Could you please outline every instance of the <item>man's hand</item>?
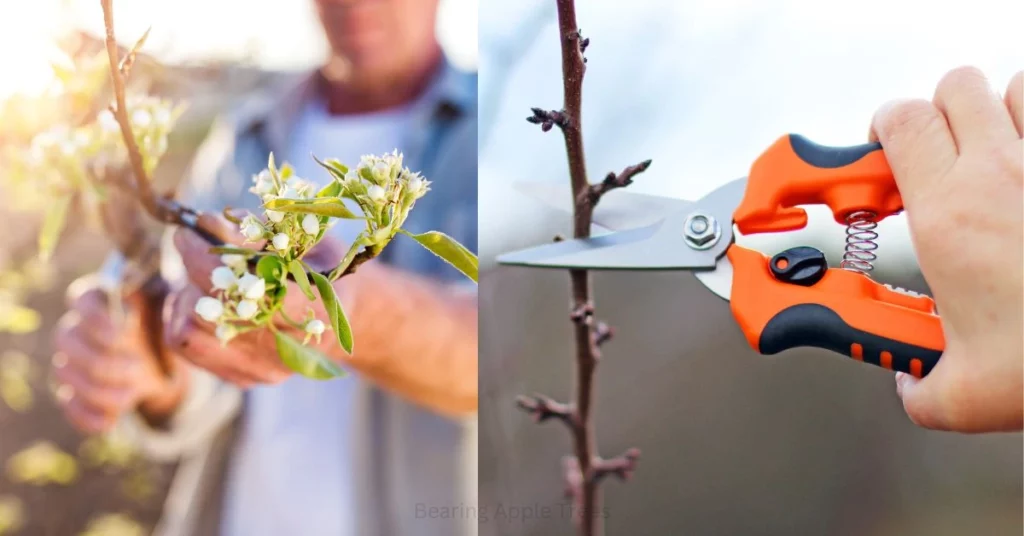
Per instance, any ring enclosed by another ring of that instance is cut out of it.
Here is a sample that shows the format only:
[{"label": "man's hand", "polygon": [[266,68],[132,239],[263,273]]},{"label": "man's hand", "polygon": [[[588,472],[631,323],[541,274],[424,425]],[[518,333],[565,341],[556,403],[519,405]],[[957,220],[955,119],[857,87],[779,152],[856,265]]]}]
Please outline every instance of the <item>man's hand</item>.
[{"label": "man's hand", "polygon": [[112,318],[106,294],[103,290],[82,280],[72,286],[71,307],[58,323],[55,338],[56,351],[53,358],[53,371],[57,384],[57,397],[68,420],[79,430],[90,434],[109,431],[123,414],[139,409],[150,422],[157,424],[174,412],[187,388],[184,371],[179,370],[175,380],[167,378],[161,368],[140,319],[139,310],[145,305],[140,293],[129,297],[122,306],[123,318]]},{"label": "man's hand", "polygon": [[1022,354],[1024,242],[1022,203],[1024,176],[1022,129],[1024,122],[1024,73],[1014,76],[1003,99],[993,91],[983,74],[974,68],[962,68],[949,72],[938,85],[932,102],[921,100],[892,102],[879,110],[872,121],[872,137],[881,142],[903,198],[912,237],[923,274],[934,295],[946,338],[946,351],[932,373],[923,380],[897,373],[897,387],[909,417],[918,425],[929,428],[967,432],[1020,430],[1024,424],[1024,358]]}]

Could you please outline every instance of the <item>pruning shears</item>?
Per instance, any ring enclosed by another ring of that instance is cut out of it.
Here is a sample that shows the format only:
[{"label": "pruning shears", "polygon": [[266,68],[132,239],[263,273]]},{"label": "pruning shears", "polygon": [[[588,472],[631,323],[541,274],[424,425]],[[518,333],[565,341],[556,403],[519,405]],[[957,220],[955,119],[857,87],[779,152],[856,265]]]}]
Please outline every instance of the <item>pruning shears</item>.
[{"label": "pruning shears", "polygon": [[[711,291],[730,302],[731,312],[751,347],[765,356],[798,347],[820,347],[869,364],[922,377],[934,369],[945,347],[941,320],[930,297],[876,282],[869,275],[874,257],[877,221],[903,211],[903,203],[882,148],[878,143],[847,147],[829,147],[816,144],[801,136],[792,134],[781,137],[755,160],[747,177],[733,180],[694,202],[616,190],[607,194],[599,204],[610,204],[604,212],[595,212],[595,222],[613,232],[588,238],[567,240],[499,256],[499,264],[594,270],[689,270]],[[743,236],[799,230],[807,225],[807,213],[800,205],[827,205],[836,222],[847,226],[846,249],[839,267],[830,267],[822,251],[808,246],[792,247],[772,256],[736,244],[736,230]],[[626,228],[630,214],[640,214],[647,224]]]}]

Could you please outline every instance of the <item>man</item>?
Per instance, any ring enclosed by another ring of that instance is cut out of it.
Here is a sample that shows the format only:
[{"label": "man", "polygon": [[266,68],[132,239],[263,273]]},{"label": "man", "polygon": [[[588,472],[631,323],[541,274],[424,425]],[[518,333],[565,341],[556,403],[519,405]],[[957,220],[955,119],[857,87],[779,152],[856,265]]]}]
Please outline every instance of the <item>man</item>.
[{"label": "man", "polygon": [[[182,360],[184,372],[169,380],[160,374],[137,321],[114,325],[98,289],[76,290],[72,308],[58,329],[55,377],[65,387],[64,409],[71,422],[88,433],[110,429],[118,418],[150,455],[162,460],[181,460],[158,533],[167,535],[192,534],[225,536],[459,534],[475,526],[475,520],[431,518],[422,514],[430,506],[457,506],[475,501],[460,461],[475,442],[459,419],[476,411],[476,301],[472,286],[460,283],[461,276],[417,245],[395,240],[382,257],[334,284],[351,319],[356,345],[354,356],[324,345],[320,348],[353,374],[347,378],[321,383],[296,376],[280,363],[270,338],[259,333],[222,347],[205,324],[194,317],[194,302],[207,290],[213,258],[208,246],[188,231],[178,231],[164,261],[173,288],[164,307],[166,349]],[[448,65],[434,34],[437,2],[420,0],[348,1],[317,0],[316,7],[332,52],[328,63],[315,73],[288,81],[267,97],[255,98],[218,123],[196,158],[187,203],[214,215],[227,206],[258,210],[258,198],[247,192],[250,177],[265,167],[268,153],[293,164],[299,176],[322,183],[330,179],[309,154],[355,163],[362,154],[404,151],[406,165],[433,180],[432,191],[417,203],[405,227],[413,231],[440,230],[476,250],[476,78]],[[359,231],[341,222],[319,256],[331,258]],[[232,229],[210,217],[206,222],[231,241]]]}]

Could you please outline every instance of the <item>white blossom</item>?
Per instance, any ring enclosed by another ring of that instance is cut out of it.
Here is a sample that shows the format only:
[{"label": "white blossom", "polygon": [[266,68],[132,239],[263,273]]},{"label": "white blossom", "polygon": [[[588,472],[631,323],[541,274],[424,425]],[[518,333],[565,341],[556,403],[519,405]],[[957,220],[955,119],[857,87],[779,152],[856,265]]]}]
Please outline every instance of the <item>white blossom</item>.
[{"label": "white blossom", "polygon": [[390,167],[387,162],[383,161],[377,161],[374,165],[372,171],[375,177],[380,181],[384,181],[389,177],[390,171]]},{"label": "white blossom", "polygon": [[383,187],[376,185],[371,185],[367,190],[367,195],[372,202],[376,203],[380,203],[384,201],[386,195],[386,191]]},{"label": "white blossom", "polygon": [[324,332],[326,328],[325,323],[318,319],[314,319],[307,322],[305,326],[305,330],[308,334],[316,336],[320,335]]},{"label": "white blossom", "polygon": [[222,303],[215,298],[209,297],[202,297],[197,302],[195,306],[195,312],[206,321],[215,322],[220,319],[224,311],[224,307]]},{"label": "white blossom", "polygon": [[236,312],[239,318],[246,320],[252,319],[257,313],[259,309],[258,304],[252,300],[241,300],[236,307]]},{"label": "white blossom", "polygon": [[154,114],[154,118],[155,122],[158,127],[164,128],[168,127],[172,119],[170,110],[165,107],[161,106],[155,109]]},{"label": "white blossom", "polygon": [[262,238],[264,231],[262,225],[251,215],[245,218],[241,223],[240,227],[242,233],[248,240],[253,241]]},{"label": "white blossom", "polygon": [[418,174],[413,174],[408,180],[407,185],[408,191],[409,191],[417,195],[424,186],[424,182]]},{"label": "white blossom", "polygon": [[120,131],[120,127],[116,119],[110,110],[102,110],[97,117],[97,122],[103,131],[107,133],[116,133]]},{"label": "white blossom", "polygon": [[258,195],[264,196],[274,194],[276,190],[276,186],[269,170],[264,169],[258,174],[253,176],[254,187],[250,191]]},{"label": "white blossom", "polygon": [[303,218],[301,224],[302,229],[309,235],[316,236],[320,230],[320,222],[318,217],[312,214],[306,214]]},{"label": "white blossom", "polygon": [[288,235],[284,233],[277,233],[272,239],[272,243],[274,248],[279,251],[283,252],[287,250],[289,245],[290,240]]},{"label": "white blossom", "polygon": [[245,256],[237,254],[225,254],[220,257],[221,262],[226,266],[236,270],[245,268],[247,264],[247,260]]},{"label": "white blossom", "polygon": [[149,127],[152,121],[152,118],[148,111],[141,109],[137,109],[132,113],[131,117],[131,121],[134,126],[140,128],[144,128]]},{"label": "white blossom", "polygon": [[302,197],[296,185],[289,183],[282,189],[279,195],[281,198],[290,199],[301,199]]},{"label": "white blossom", "polygon": [[274,223],[280,223],[285,218],[285,213],[278,211],[266,210],[266,215],[269,220]]},{"label": "white blossom", "polygon": [[227,266],[221,266],[214,269],[211,273],[211,281],[215,289],[224,290],[229,290],[237,284],[237,279],[233,270]]},{"label": "white blossom", "polygon": [[238,280],[238,287],[244,298],[252,300],[259,300],[265,295],[265,282],[262,278],[251,273],[246,273]]}]

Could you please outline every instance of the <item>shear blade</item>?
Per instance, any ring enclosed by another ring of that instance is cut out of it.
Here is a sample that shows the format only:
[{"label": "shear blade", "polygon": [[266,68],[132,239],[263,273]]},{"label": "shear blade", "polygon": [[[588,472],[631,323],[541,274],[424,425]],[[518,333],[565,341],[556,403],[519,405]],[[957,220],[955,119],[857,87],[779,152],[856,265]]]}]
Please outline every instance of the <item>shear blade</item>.
[{"label": "shear blade", "polygon": [[[688,200],[629,192],[618,188],[605,194],[595,208],[592,219],[593,223],[603,228],[615,231],[649,226],[662,220],[671,213],[691,210],[694,203]],[[555,184],[543,182],[520,181],[513,184],[514,189],[552,208],[571,215],[573,209],[573,199],[570,185],[564,184]]]}]

